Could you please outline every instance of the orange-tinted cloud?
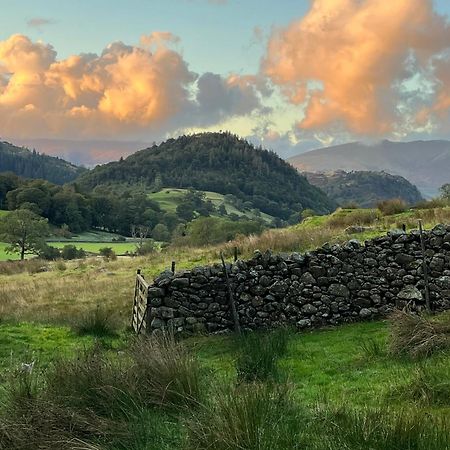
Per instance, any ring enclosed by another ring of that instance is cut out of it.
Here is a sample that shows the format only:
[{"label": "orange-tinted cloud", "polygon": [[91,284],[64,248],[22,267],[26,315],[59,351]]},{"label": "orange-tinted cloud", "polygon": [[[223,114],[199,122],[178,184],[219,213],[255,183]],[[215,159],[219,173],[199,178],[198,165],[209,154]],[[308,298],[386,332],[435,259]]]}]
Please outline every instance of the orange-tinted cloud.
[{"label": "orange-tinted cloud", "polygon": [[[73,55],[63,60],[57,60],[55,51],[50,45],[32,41],[24,35],[14,35],[4,41],[0,41],[0,134],[19,137],[43,137],[124,136],[138,134],[143,130],[161,133],[170,126],[177,126],[197,120],[207,122],[212,110],[221,110],[222,106],[212,101],[207,101],[209,112],[204,111],[193,93],[199,78],[197,74],[191,72],[181,54],[172,47],[179,39],[168,32],[156,32],[142,37],[138,46],[131,46],[118,42],[110,44],[100,55],[92,54]],[[232,97],[234,102],[226,112],[230,115],[246,113],[257,107],[256,85],[249,87],[249,81],[227,80],[219,76],[220,83],[224,83],[223,98]]]},{"label": "orange-tinted cloud", "polygon": [[[433,58],[450,48],[450,28],[445,18],[434,12],[432,0],[314,0],[308,14],[283,29],[274,32],[269,41],[266,55],[262,63],[262,70],[282,91],[291,103],[305,106],[304,116],[299,122],[299,128],[312,130],[338,125],[354,133],[363,134],[385,134],[394,130],[402,120],[398,113],[402,95],[400,85],[417,73],[433,77]],[[444,109],[449,109],[448,99],[443,93],[440,103]],[[448,66],[435,69],[448,73]]]}]

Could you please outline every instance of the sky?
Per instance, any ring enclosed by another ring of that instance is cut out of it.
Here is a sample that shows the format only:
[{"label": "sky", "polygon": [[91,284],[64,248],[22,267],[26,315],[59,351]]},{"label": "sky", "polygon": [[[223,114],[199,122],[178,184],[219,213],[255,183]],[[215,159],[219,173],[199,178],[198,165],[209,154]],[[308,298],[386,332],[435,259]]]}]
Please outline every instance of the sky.
[{"label": "sky", "polygon": [[116,158],[148,144],[186,133],[227,130],[274,150],[284,157],[322,146],[352,141],[435,139],[450,139],[450,0],[126,0],[76,0],[24,0],[10,1],[0,0],[0,138],[64,156],[78,163],[93,164]]}]

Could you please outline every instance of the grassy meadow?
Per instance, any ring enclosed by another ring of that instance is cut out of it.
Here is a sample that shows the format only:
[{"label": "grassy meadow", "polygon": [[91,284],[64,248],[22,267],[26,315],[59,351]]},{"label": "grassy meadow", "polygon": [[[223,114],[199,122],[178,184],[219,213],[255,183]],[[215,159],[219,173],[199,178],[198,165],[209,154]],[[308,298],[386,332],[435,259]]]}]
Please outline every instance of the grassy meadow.
[{"label": "grassy meadow", "polygon": [[[314,216],[293,227],[266,231],[260,236],[239,237],[233,242],[201,248],[173,246],[144,257],[125,257],[114,260],[92,257],[83,260],[46,262],[37,260],[0,263],[0,448],[23,449],[46,448],[50,449],[143,450],[151,449],[280,450],[296,449],[325,450],[404,450],[444,450],[450,448],[450,353],[445,349],[419,359],[396,354],[392,347],[392,327],[385,321],[362,323],[300,333],[287,330],[238,338],[231,336],[192,336],[178,343],[155,340],[148,342],[136,341],[129,329],[135,272],[139,267],[149,280],[176,261],[177,270],[217,262],[222,249],[230,260],[236,245],[242,257],[250,256],[255,249],[281,251],[306,251],[327,242],[340,242],[353,238],[364,240],[405,224],[409,228],[416,228],[419,217],[428,229],[440,222],[450,222],[450,208],[435,208],[385,216],[377,210],[342,209],[329,216]],[[349,233],[348,226],[364,226],[363,233]],[[31,373],[25,364],[34,364]],[[113,246],[104,242],[91,245]]]},{"label": "grassy meadow", "polygon": [[[178,205],[182,201],[184,196],[188,191],[187,189],[175,188],[165,188],[158,192],[149,194],[149,198],[157,202],[164,211],[171,212],[175,212]],[[239,216],[245,215],[251,219],[255,219],[256,217],[252,211],[248,210],[244,212],[238,209],[229,202],[223,194],[209,191],[204,191],[205,199],[211,201],[216,208],[222,204],[224,204],[227,214],[235,214]],[[261,213],[260,217],[270,223],[274,218],[266,213]]]}]

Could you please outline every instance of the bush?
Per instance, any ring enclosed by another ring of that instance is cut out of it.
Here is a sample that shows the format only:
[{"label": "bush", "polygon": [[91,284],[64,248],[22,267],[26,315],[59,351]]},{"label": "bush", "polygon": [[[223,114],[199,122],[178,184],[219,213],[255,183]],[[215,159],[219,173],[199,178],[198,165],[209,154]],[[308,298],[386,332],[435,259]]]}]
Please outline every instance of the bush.
[{"label": "bush", "polygon": [[86,257],[86,253],[82,248],[78,249],[73,245],[65,245],[61,251],[61,257],[66,260],[81,259]]},{"label": "bush", "polygon": [[57,259],[61,257],[61,253],[60,250],[54,247],[48,245],[44,243],[41,247],[38,252],[38,256],[43,259],[48,260],[53,260]]},{"label": "bush", "polygon": [[259,234],[262,230],[261,222],[249,220],[241,220],[233,221],[228,218],[208,217],[199,217],[190,223],[188,227],[188,234],[187,239],[190,244],[196,246],[202,246],[229,241],[239,235]]},{"label": "bush", "polygon": [[299,411],[294,404],[291,391],[284,385],[252,383],[221,390],[210,403],[203,406],[186,423],[188,435],[188,448],[199,450],[235,450],[239,449],[252,450],[293,450],[306,448],[306,440],[303,433],[308,424],[304,414]]},{"label": "bush", "polygon": [[335,213],[331,215],[329,219],[328,218],[327,223],[332,229],[341,228],[345,228],[349,226],[358,225],[372,225],[378,221],[380,217],[380,214],[378,210],[370,209],[364,209],[348,210],[338,209]]},{"label": "bush", "polygon": [[101,256],[107,260],[115,260],[117,259],[117,255],[116,254],[111,247],[106,247],[99,249],[99,251],[100,256]]},{"label": "bush", "polygon": [[407,211],[407,203],[403,199],[399,198],[387,200],[382,201],[377,204],[377,208],[380,210],[383,215],[393,215],[401,213]]},{"label": "bush", "polygon": [[266,333],[258,332],[250,332],[238,337],[236,342],[238,354],[236,365],[238,379],[245,381],[257,381],[274,380],[279,377],[278,364],[278,360],[286,353],[289,337],[289,333],[285,328],[281,328],[274,331]]},{"label": "bush", "polygon": [[156,249],[154,242],[155,241],[150,240],[146,240],[142,245],[136,247],[136,254],[142,256],[151,254],[155,253]]},{"label": "bush", "polygon": [[437,351],[450,348],[450,316],[449,312],[434,316],[417,315],[407,312],[397,310],[389,317],[390,335],[390,350],[391,354],[401,356],[407,356],[414,359],[428,356]]}]

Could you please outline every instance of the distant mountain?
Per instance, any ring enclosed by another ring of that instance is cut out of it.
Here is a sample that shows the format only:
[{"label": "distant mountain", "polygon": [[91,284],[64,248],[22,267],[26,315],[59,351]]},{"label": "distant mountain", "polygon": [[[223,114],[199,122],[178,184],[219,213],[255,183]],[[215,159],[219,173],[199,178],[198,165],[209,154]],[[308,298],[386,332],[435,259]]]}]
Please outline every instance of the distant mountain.
[{"label": "distant mountain", "polygon": [[73,181],[81,174],[87,170],[72,164],[62,159],[41,154],[35,151],[31,151],[23,147],[19,147],[7,142],[0,142],[0,172],[12,172],[18,175],[26,178],[43,179],[47,180],[56,184],[62,184]]},{"label": "distant mountain", "polygon": [[258,148],[230,133],[202,133],[168,140],[160,145],[155,145],[118,161],[99,166],[78,178],[77,183],[82,188],[91,189],[101,185],[131,185],[139,183],[159,191],[162,187],[181,188],[191,187],[198,190],[216,192],[222,194],[231,194],[263,212],[275,217],[286,220],[303,209],[310,208],[319,213],[329,212],[335,206],[322,191],[313,186],[290,165],[272,152]]},{"label": "distant mountain", "polygon": [[423,199],[418,189],[403,177],[389,174],[385,172],[361,171],[346,172],[344,171],[334,171],[336,172],[318,173],[308,172],[304,173],[310,183],[322,189],[330,198],[340,205],[355,203],[362,207],[375,207],[379,201],[396,198],[400,198],[409,204],[412,205]]},{"label": "distant mountain", "polygon": [[293,157],[288,160],[292,165],[301,171],[318,172],[325,172],[338,170],[351,171],[385,171],[390,174],[402,176],[416,185],[423,194],[427,196],[436,195],[440,186],[450,181],[450,141],[436,141],[391,142],[386,140],[376,144],[368,145],[356,142],[314,150]]}]

